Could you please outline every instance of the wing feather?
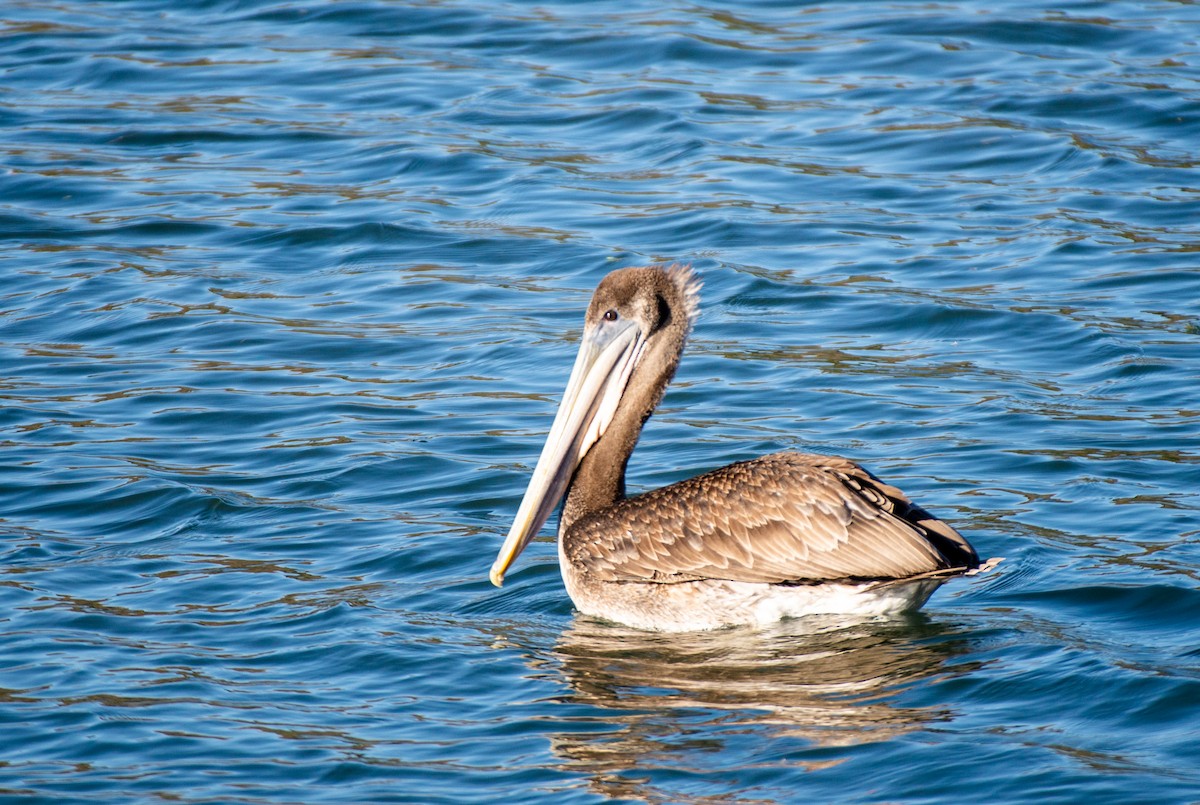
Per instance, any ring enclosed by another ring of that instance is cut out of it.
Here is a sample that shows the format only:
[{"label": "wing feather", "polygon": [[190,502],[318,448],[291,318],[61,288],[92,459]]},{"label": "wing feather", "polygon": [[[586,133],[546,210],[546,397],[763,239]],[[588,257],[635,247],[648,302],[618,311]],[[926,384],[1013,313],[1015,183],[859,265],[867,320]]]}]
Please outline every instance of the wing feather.
[{"label": "wing feather", "polygon": [[619,502],[614,507],[580,518],[563,537],[567,557],[600,581],[678,582],[711,579],[769,583],[798,583],[845,579],[898,579],[946,569],[976,567],[979,560],[971,546],[952,528],[915,505],[901,492],[847,459],[799,453],[780,453],[733,465]]}]

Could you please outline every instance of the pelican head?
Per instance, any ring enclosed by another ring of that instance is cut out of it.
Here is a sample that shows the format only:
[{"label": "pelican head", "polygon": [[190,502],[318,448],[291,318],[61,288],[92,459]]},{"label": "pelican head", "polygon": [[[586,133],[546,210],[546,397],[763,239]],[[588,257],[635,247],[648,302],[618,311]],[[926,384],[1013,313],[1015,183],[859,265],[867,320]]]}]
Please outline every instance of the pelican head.
[{"label": "pelican head", "polygon": [[500,586],[509,567],[545,523],[569,489],[581,464],[593,448],[610,430],[619,434],[620,443],[609,468],[609,498],[623,497],[624,464],[643,423],[656,406],[675,369],[696,312],[700,283],[689,267],[676,265],[667,268],[649,267],[620,269],[607,275],[598,286],[587,309],[580,347],[555,419],[514,522],[489,573],[493,585]]}]

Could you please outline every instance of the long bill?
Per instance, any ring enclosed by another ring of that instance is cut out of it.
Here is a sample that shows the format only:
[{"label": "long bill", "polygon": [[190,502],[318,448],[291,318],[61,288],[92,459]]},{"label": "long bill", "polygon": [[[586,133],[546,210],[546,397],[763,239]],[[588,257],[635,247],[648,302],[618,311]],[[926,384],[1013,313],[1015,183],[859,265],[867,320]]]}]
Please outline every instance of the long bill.
[{"label": "long bill", "polygon": [[501,586],[508,568],[545,523],[563,496],[582,458],[610,424],[631,375],[645,347],[644,335],[633,320],[620,319],[612,322],[602,320],[585,328],[581,345],[563,397],[540,457],[513,524],[490,571],[490,579],[495,586]]}]

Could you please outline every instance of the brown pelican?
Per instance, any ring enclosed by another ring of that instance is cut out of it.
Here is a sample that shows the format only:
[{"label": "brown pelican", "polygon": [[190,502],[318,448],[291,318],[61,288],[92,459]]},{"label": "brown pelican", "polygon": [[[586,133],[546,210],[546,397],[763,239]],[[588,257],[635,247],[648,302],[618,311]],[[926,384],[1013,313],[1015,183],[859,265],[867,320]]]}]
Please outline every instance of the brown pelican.
[{"label": "brown pelican", "polygon": [[560,406],[513,525],[489,574],[498,587],[512,563],[562,500],[557,551],[566,588],[579,611],[639,628],[669,631],[701,630],[813,614],[877,615],[919,608],[944,579],[979,567],[978,554],[958,532],[913,503],[904,494],[847,459],[788,451],[734,464],[632,497],[625,497],[625,469],[643,425],[659,403],[675,371],[696,312],[700,283],[688,266],[621,268],[602,279],[587,309],[582,342]]}]

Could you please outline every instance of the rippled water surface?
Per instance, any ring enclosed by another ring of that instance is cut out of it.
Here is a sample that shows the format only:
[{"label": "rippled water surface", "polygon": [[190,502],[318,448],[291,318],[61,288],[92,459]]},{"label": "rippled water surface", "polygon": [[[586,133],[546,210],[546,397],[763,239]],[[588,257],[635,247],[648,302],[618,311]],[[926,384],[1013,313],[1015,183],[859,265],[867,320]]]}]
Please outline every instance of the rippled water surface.
[{"label": "rippled water surface", "polygon": [[[0,796],[7,801],[350,802],[1179,802],[1200,800],[1200,6],[1185,2],[712,4],[405,2],[362,0],[214,2],[17,0],[0,5]],[[634,632],[575,614],[560,582],[549,528],[497,591],[486,571],[513,516],[566,377],[589,292],[612,267],[678,259],[704,275],[703,313],[678,376],[631,462],[631,486],[642,489],[781,447],[856,458],[959,527],[986,556],[1008,557],[993,573],[946,584],[918,616],[864,624],[808,623],[673,636]]]}]

